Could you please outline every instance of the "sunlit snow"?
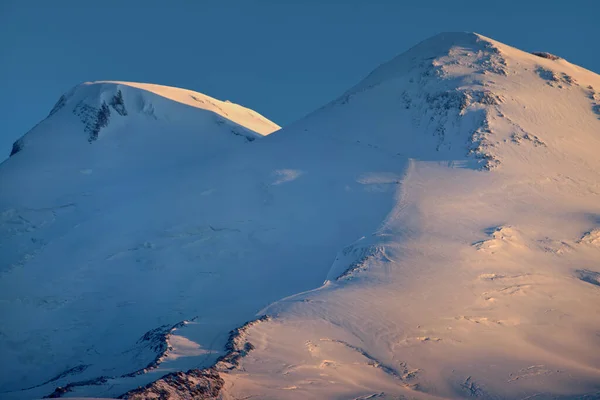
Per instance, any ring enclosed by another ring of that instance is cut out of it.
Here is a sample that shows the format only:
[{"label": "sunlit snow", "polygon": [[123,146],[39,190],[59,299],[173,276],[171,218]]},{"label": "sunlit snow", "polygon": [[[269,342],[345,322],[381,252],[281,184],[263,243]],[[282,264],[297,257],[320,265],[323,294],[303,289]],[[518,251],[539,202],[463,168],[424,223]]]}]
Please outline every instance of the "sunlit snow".
[{"label": "sunlit snow", "polygon": [[[190,391],[208,383],[225,399],[380,399],[529,398],[596,398],[600,387],[600,77],[563,59],[530,54],[473,33],[445,33],[427,40],[380,67],[339,98],[283,129],[253,111],[186,90],[129,83],[101,82],[79,85],[59,102],[50,116],[17,142],[13,155],[0,166],[0,398],[29,399],[56,393],[68,397],[116,397],[157,380],[147,391],[129,393],[128,398],[155,398],[160,389],[175,399],[190,398]],[[229,335],[230,331],[263,315],[269,315]],[[175,379],[158,379],[175,371],[184,371]],[[220,356],[225,356],[213,370],[186,372],[211,367]]]}]

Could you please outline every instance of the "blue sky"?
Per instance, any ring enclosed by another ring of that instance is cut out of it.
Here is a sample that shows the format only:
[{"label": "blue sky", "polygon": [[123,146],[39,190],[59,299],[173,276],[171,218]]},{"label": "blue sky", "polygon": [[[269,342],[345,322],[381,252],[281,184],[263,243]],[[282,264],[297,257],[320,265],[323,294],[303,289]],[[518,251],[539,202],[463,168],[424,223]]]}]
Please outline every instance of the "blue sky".
[{"label": "blue sky", "polygon": [[599,0],[510,0],[488,1],[478,0],[376,1],[283,0],[279,1],[181,0],[160,1],[148,0],[0,0],[0,122],[0,160],[9,153],[12,142],[44,118],[61,94],[80,82],[98,80],[123,80],[156,83],[195,90],[223,100],[227,99],[254,109],[281,125],[292,122],[337,96],[382,63],[422,40],[442,31],[474,31],[527,51],[548,51],[596,72],[600,72],[600,44],[598,37]]}]

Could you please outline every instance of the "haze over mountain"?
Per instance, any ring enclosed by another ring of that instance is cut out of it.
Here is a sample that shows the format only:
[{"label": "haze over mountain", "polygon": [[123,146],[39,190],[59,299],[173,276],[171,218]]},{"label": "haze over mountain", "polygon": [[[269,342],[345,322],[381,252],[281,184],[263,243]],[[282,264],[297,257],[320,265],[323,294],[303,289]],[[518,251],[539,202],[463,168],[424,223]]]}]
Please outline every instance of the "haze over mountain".
[{"label": "haze over mountain", "polygon": [[251,110],[189,91],[146,84],[103,82],[82,84],[60,98],[48,117],[15,143],[11,157],[0,165],[0,350],[0,396],[11,400],[40,397],[213,398],[309,399],[336,398],[600,398],[600,76],[547,53],[529,54],[474,33],[443,33],[425,41],[383,65],[337,99],[284,129]]}]

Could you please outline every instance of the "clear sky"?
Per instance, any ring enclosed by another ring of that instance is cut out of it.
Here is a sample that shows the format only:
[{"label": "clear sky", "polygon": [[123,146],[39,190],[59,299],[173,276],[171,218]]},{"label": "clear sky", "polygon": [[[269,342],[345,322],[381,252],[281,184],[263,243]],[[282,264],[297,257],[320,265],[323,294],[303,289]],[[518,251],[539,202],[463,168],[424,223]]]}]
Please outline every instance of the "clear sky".
[{"label": "clear sky", "polygon": [[290,123],[336,97],[380,64],[422,40],[442,31],[473,31],[527,51],[548,51],[596,72],[600,72],[600,34],[598,28],[600,0],[445,0],[409,1],[251,0],[0,0],[0,161],[9,153],[12,142],[44,118],[61,94],[80,82],[98,80],[122,80],[154,83],[187,88],[252,108],[281,125]]}]

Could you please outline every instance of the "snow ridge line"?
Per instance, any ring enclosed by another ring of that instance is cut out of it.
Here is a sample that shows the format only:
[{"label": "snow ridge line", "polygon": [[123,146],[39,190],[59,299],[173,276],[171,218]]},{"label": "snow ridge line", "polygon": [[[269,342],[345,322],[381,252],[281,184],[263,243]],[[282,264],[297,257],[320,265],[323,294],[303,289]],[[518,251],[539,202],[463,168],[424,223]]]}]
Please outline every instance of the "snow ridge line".
[{"label": "snow ridge line", "polygon": [[[43,398],[60,398],[65,394],[73,391],[74,388],[79,387],[93,385],[101,385],[105,383],[110,379],[133,377],[143,374],[159,367],[167,354],[173,348],[168,344],[168,340],[176,329],[180,328],[191,322],[195,321],[198,317],[197,316],[189,320],[183,320],[171,326],[167,325],[156,328],[145,333],[136,343],[139,344],[145,344],[145,342],[149,342],[148,346],[157,352],[156,357],[145,367],[127,374],[116,376],[102,376],[82,381],[72,382],[63,387],[59,386],[50,394]],[[72,373],[77,373],[82,372],[90,366],[88,365],[83,365],[68,370],[51,379],[48,381],[30,388],[22,389],[27,390],[45,385],[67,376]]]},{"label": "snow ridge line", "polygon": [[[17,391],[25,391],[41,387],[73,374],[77,374],[83,372],[91,365],[87,364],[82,364],[68,369],[64,371],[44,382],[33,386],[27,387]],[[14,391],[3,391],[5,392],[0,392],[0,394],[10,393]]]},{"label": "snow ridge line", "polygon": [[372,245],[359,250],[351,247],[349,248],[354,251],[358,250],[361,254],[358,259],[350,263],[346,270],[341,273],[335,280],[339,281],[351,278],[354,274],[367,269],[370,261],[373,260],[388,262],[392,260],[386,255],[384,246],[380,245]]},{"label": "snow ridge line", "polygon": [[367,364],[383,371],[385,373],[402,382],[405,387],[412,389],[418,390],[418,384],[410,383],[408,382],[417,377],[419,370],[417,369],[413,370],[409,369],[406,363],[400,363],[400,370],[382,362],[362,348],[351,344],[345,341],[336,339],[320,339],[323,341],[327,341],[340,344],[360,354],[369,360]]},{"label": "snow ridge line", "polygon": [[400,186],[395,195],[395,205],[376,232],[372,234],[370,238],[377,238],[380,240],[365,246],[361,244],[361,239],[349,246],[343,249],[338,255],[330,271],[334,269],[336,261],[348,256],[351,252],[355,254],[355,259],[348,264],[347,268],[334,278],[337,281],[350,279],[356,274],[367,269],[371,261],[388,262],[394,262],[386,253],[386,245],[382,239],[389,235],[390,230],[394,230],[393,224],[397,224],[408,203],[408,190],[407,185],[416,168],[415,164],[415,160],[411,158],[408,161],[403,177],[397,182]]},{"label": "snow ridge line", "polygon": [[224,384],[224,380],[221,375],[237,368],[242,360],[254,347],[247,339],[246,334],[249,328],[259,323],[271,320],[270,316],[264,315],[259,318],[248,322],[241,326],[230,331],[228,340],[225,346],[226,354],[220,357],[213,366],[202,369],[193,369],[186,372],[176,372],[168,374],[157,380],[143,387],[129,391],[118,398],[122,399],[138,400],[158,398],[163,399],[216,399],[222,391]]},{"label": "snow ridge line", "polygon": [[149,342],[153,350],[157,351],[157,356],[146,367],[122,376],[123,377],[133,377],[157,368],[161,364],[165,357],[172,348],[168,342],[174,331],[188,324],[195,321],[199,318],[196,316],[189,320],[185,320],[173,325],[165,330],[161,327],[149,331],[140,338],[137,343]]}]

